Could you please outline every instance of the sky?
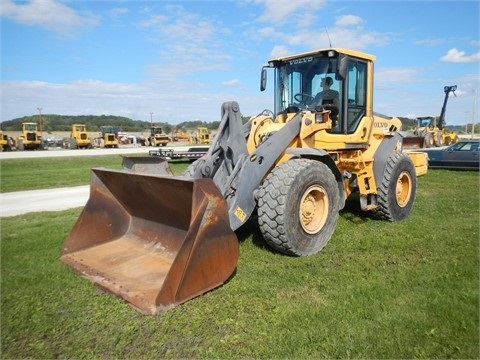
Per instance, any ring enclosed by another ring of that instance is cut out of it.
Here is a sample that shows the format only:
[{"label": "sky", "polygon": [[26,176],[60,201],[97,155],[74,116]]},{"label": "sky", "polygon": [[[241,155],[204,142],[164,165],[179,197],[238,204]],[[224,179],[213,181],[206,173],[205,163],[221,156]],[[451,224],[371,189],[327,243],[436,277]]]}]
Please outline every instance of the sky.
[{"label": "sky", "polygon": [[456,96],[450,95],[446,112],[447,126],[478,122],[480,101],[480,38],[479,30],[480,2],[476,0],[375,1],[291,0],[192,0],[188,1],[138,0],[0,0],[1,41],[0,122],[34,114],[89,115],[118,115],[137,120],[167,122],[171,124],[196,120],[209,122],[220,120],[222,102],[237,101],[243,116],[253,116],[273,107],[272,80],[266,92],[259,91],[261,67],[273,58],[333,46],[365,52],[376,56],[375,69],[374,111],[387,115],[413,118],[417,116],[439,115],[444,99],[444,85],[457,85]]}]

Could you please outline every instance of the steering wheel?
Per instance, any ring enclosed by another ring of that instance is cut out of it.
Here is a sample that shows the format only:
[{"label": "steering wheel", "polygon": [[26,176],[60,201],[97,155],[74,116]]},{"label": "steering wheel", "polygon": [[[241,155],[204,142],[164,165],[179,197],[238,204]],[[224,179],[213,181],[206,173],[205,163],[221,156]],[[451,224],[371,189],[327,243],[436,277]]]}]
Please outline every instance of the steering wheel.
[{"label": "steering wheel", "polygon": [[308,105],[306,104],[309,103],[314,99],[314,97],[308,94],[304,93],[298,93],[294,95],[294,99],[300,103],[304,105]]}]

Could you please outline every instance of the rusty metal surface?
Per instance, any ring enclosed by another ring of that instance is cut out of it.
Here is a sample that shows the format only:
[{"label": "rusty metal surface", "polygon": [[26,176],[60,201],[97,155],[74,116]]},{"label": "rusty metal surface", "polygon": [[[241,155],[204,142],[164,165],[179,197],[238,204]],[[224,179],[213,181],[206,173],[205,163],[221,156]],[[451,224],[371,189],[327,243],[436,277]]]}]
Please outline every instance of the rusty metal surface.
[{"label": "rusty metal surface", "polygon": [[171,177],[149,176],[120,171],[93,169],[92,173],[90,197],[83,211],[63,245],[61,259],[84,277],[119,296],[144,313],[149,314],[175,306],[222,284],[232,275],[238,259],[238,241],[228,222],[227,205],[218,190],[210,179],[187,180]]},{"label": "rusty metal surface", "polygon": [[173,174],[166,160],[162,158],[150,156],[127,156],[123,155],[122,158],[122,166],[124,170],[135,173],[139,174],[162,175],[173,175]]},{"label": "rusty metal surface", "polygon": [[408,136],[403,138],[403,150],[424,148],[425,146],[425,138],[422,136]]}]

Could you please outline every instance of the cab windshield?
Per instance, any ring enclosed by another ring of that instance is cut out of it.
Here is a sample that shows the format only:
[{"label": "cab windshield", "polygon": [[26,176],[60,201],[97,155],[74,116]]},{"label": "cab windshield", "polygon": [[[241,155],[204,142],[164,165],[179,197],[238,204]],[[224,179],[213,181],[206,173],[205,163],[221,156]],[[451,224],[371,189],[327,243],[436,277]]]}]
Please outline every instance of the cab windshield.
[{"label": "cab windshield", "polygon": [[429,117],[425,117],[421,118],[417,118],[419,128],[420,127],[433,127],[434,125],[433,118]]},{"label": "cab windshield", "polygon": [[37,129],[37,124],[25,124],[25,130],[28,131],[36,131]]},{"label": "cab windshield", "polygon": [[[308,109],[315,112],[325,110],[330,111],[329,117],[332,121],[331,133],[350,134],[355,132],[361,120],[367,113],[367,100],[368,62],[364,59],[353,57],[332,56],[331,51],[295,58],[272,61],[269,65],[275,68],[274,101],[274,112],[276,116],[283,112],[289,113],[296,112],[300,109]],[[266,83],[262,81],[261,88]]]},{"label": "cab windshield", "polygon": [[[325,90],[322,86],[328,76],[331,82],[329,89],[338,93],[340,92],[340,82],[335,80],[335,71],[337,67],[337,58],[329,58],[324,55],[318,55],[316,56],[307,56],[303,58],[294,59],[285,61],[282,65],[276,68],[276,79],[278,86],[274,86],[277,92],[275,95],[275,113],[279,113],[291,106],[298,106],[314,108],[317,105],[322,105],[323,101],[321,91]],[[318,96],[315,102],[312,101]]]}]

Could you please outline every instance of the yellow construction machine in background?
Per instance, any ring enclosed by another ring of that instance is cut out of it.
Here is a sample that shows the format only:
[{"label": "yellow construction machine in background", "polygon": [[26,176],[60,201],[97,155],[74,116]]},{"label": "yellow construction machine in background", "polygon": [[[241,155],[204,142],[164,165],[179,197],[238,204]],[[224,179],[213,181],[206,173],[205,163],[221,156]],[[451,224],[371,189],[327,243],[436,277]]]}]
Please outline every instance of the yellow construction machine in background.
[{"label": "yellow construction machine in background", "polygon": [[18,138],[16,144],[17,150],[34,150],[42,148],[41,137],[38,127],[37,123],[22,123],[22,134]]},{"label": "yellow construction machine in background", "polygon": [[200,145],[206,145],[210,144],[210,132],[207,127],[198,127],[196,133],[191,136],[189,140],[190,145],[191,144]]},{"label": "yellow construction machine in background", "polygon": [[118,137],[117,135],[119,130],[118,127],[114,126],[101,126],[100,129],[100,133],[98,138],[94,139],[94,143],[95,143],[97,147],[112,148],[118,148],[119,143],[118,141]]},{"label": "yellow construction machine in background", "polygon": [[178,129],[175,129],[172,133],[172,141],[188,141],[190,140],[190,136],[186,133]]},{"label": "yellow construction machine in background", "polygon": [[451,86],[445,86],[444,89],[445,95],[443,105],[441,111],[440,116],[424,116],[415,118],[416,124],[412,132],[416,136],[424,136],[426,147],[437,147],[447,145],[458,142],[458,135],[454,132],[448,132],[445,128],[445,119],[446,107],[450,92],[453,92],[454,96],[458,86],[455,85]]},{"label": "yellow construction machine in background", "polygon": [[[400,221],[408,217],[414,206],[418,176],[427,172],[427,154],[406,150],[400,119],[373,113],[373,70],[374,56],[346,49],[330,48],[270,60],[261,73],[261,90],[266,89],[267,73],[272,70],[274,79],[274,110],[264,110],[244,124],[238,102],[225,102],[221,108],[221,122],[206,154],[191,164],[183,176],[160,175],[146,166],[135,172],[132,166],[124,170],[92,169],[90,198],[62,247],[62,260],[87,279],[116,294],[144,313],[151,314],[173,307],[221,285],[234,274],[239,254],[239,246],[235,231],[247,222],[255,211],[260,231],[267,245],[279,252],[293,256],[310,256],[322,250],[332,236],[341,210],[350,195],[357,193],[361,209],[380,220]],[[327,77],[333,80],[331,89],[337,92],[335,102],[323,94],[321,84]]]},{"label": "yellow construction machine in background", "polygon": [[72,124],[72,130],[69,138],[63,138],[63,147],[70,149],[82,149],[93,148],[91,140],[88,136],[86,129],[86,124]]},{"label": "yellow construction machine in background", "polygon": [[8,136],[2,132],[4,131],[2,130],[0,130],[0,151],[7,151],[8,143]]},{"label": "yellow construction machine in background", "polygon": [[150,135],[148,138],[148,142],[150,146],[166,146],[171,140],[169,136],[163,132],[163,131],[162,127],[156,126],[151,126],[150,131]]}]

